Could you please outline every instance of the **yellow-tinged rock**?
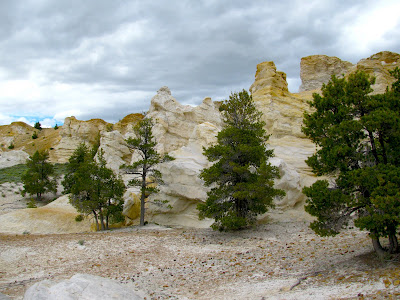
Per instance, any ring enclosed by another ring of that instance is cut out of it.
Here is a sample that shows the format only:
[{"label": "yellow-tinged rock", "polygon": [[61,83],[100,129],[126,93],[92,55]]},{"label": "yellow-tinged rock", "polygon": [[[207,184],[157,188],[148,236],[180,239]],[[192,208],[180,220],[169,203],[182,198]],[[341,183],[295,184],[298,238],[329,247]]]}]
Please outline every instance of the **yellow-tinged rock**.
[{"label": "yellow-tinged rock", "polygon": [[133,220],[139,217],[140,215],[140,200],[139,196],[135,193],[128,191],[128,197],[123,197],[126,199],[124,203],[123,213],[122,214],[129,219],[127,222],[127,223],[131,222],[129,220]]},{"label": "yellow-tinged rock", "polygon": [[69,200],[68,195],[65,195],[45,206],[38,208],[30,208],[17,210],[0,216],[0,232],[10,234],[23,234],[24,232],[28,232],[32,234],[50,234],[86,232],[90,230],[90,219],[85,219],[80,222],[75,221],[75,217],[79,214],[73,206],[69,204]]}]

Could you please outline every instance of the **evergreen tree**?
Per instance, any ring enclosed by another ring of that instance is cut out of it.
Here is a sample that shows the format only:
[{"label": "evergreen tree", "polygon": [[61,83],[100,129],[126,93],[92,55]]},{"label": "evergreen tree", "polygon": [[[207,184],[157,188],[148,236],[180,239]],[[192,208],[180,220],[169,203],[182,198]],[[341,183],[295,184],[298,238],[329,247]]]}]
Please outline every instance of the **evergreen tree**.
[{"label": "evergreen tree", "polygon": [[223,130],[218,133],[217,144],[203,150],[204,154],[210,162],[216,162],[210,167],[202,170],[200,176],[207,186],[211,186],[206,202],[198,205],[200,220],[206,217],[215,219],[215,223],[211,226],[215,230],[235,230],[244,228],[255,223],[257,215],[267,212],[268,208],[273,206],[273,198],[284,196],[284,191],[273,188],[274,179],[279,177],[279,170],[268,162],[269,158],[273,157],[273,150],[267,150],[265,143],[268,139],[264,127],[265,123],[261,119],[262,113],[257,110],[251,97],[246,90],[231,94],[228,101],[224,102],[220,108],[223,114],[225,124]]},{"label": "evergreen tree", "polygon": [[[312,229],[320,235],[335,235],[353,219],[356,226],[369,231],[374,248],[380,256],[386,252],[398,252],[396,233],[400,220],[400,155],[400,94],[397,88],[400,81],[400,73],[397,68],[392,73],[397,80],[384,94],[371,95],[374,79],[360,71],[350,75],[348,79],[339,79],[333,76],[330,82],[322,87],[322,95],[314,94],[310,105],[315,111],[309,114],[305,112],[303,132],[318,146],[318,151],[306,161],[316,175],[331,175],[333,182],[330,187],[327,180],[319,180],[310,187],[305,187],[303,191],[307,198],[305,210],[318,219],[311,224]],[[389,237],[389,248],[384,249],[380,243],[380,237]]]},{"label": "evergreen tree", "polygon": [[38,201],[42,200],[42,196],[44,193],[51,192],[56,193],[57,189],[57,178],[55,174],[53,165],[47,162],[49,156],[48,152],[42,151],[36,151],[33,155],[29,157],[26,164],[28,169],[22,176],[22,181],[24,185],[24,189],[22,192],[23,197],[27,193],[32,195],[35,194]]},{"label": "evergreen tree", "polygon": [[40,122],[36,122],[34,126],[34,128],[39,129],[37,130],[42,130],[42,128]]},{"label": "evergreen tree", "polygon": [[87,214],[93,214],[96,224],[97,230],[105,230],[109,229],[109,224],[119,222],[123,220],[122,212],[123,208],[123,195],[126,189],[125,185],[121,179],[110,169],[106,167],[106,163],[101,150],[98,154],[98,163],[94,159],[94,151],[89,149],[85,144],[80,144],[70,158],[63,184],[64,188],[64,193],[70,193],[70,202],[79,212]]},{"label": "evergreen tree", "polygon": [[161,163],[170,161],[174,159],[167,154],[162,156],[157,152],[155,148],[157,144],[152,134],[153,123],[151,119],[146,117],[133,127],[136,137],[137,138],[130,138],[126,140],[129,148],[134,150],[139,155],[141,159],[132,163],[131,165],[124,165],[120,167],[125,170],[126,173],[138,175],[128,183],[131,186],[135,186],[140,188],[141,213],[140,214],[140,226],[144,226],[145,222],[145,200],[153,193],[157,193],[159,190],[156,185],[163,184],[162,176],[161,172],[156,167]]}]

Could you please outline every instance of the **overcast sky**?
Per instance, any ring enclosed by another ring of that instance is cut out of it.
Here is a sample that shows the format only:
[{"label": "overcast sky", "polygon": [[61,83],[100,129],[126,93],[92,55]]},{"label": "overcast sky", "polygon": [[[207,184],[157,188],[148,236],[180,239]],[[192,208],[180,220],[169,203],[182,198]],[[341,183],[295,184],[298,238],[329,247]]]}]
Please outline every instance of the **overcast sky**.
[{"label": "overcast sky", "polygon": [[65,117],[73,115],[82,120],[98,118],[115,123],[129,113],[148,111],[151,99],[161,86],[167,85],[176,99],[183,104],[198,105],[206,96],[216,100],[226,99],[231,92],[249,88],[253,81],[257,64],[266,61],[274,61],[278,69],[287,74],[290,92],[297,92],[301,82],[299,77],[301,57],[315,54],[324,54],[337,57],[354,63],[375,53],[386,50],[400,53],[400,0],[371,1],[326,1],[322,0],[294,1],[243,1],[225,0],[193,1],[63,0],[0,0],[0,124],[7,124],[19,120],[29,123],[40,121],[45,127],[63,123]]}]

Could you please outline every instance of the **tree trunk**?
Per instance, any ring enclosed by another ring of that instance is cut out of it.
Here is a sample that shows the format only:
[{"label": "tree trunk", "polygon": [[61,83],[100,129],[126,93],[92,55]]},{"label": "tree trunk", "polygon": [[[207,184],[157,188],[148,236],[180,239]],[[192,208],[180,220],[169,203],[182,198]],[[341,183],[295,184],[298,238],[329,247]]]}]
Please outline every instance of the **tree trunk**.
[{"label": "tree trunk", "polygon": [[373,135],[374,134],[370,131],[368,131],[368,133],[372,150],[373,155],[375,159],[375,163],[376,165],[379,164],[379,159],[378,154],[376,148],[375,141]]},{"label": "tree trunk", "polygon": [[92,213],[93,212],[95,218],[96,224],[96,231],[99,231],[100,230],[98,221],[98,217],[95,211],[93,209]]},{"label": "tree trunk", "polygon": [[395,233],[393,234],[389,234],[389,240],[390,244],[389,249],[389,253],[397,253],[399,249],[398,241]]},{"label": "tree trunk", "polygon": [[99,214],[100,218],[101,228],[101,230],[105,230],[104,219],[103,213],[101,211]]},{"label": "tree trunk", "polygon": [[386,253],[386,252],[381,245],[380,240],[379,242],[379,237],[371,237],[371,242],[372,240],[373,247],[377,255],[381,258],[385,257]]},{"label": "tree trunk", "polygon": [[140,226],[144,226],[145,208],[145,200],[146,194],[145,196],[146,190],[146,170],[145,171],[146,166],[144,166],[144,169],[142,174],[142,178],[141,195],[141,205],[140,222]]}]

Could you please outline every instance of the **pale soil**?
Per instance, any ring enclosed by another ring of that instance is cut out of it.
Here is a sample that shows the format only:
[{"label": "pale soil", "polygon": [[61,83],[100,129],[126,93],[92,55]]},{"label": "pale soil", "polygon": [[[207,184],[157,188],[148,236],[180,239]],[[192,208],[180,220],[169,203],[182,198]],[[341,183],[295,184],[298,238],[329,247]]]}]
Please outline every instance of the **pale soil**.
[{"label": "pale soil", "polygon": [[146,293],[152,299],[343,299],[400,298],[400,269],[397,261],[379,261],[373,253],[369,238],[357,230],[350,230],[334,238],[323,238],[315,236],[305,223],[280,223],[261,226],[257,228],[235,233],[214,232],[210,229],[170,229],[153,225],[140,230],[136,227],[100,233],[53,235],[0,235],[0,292],[21,300],[26,289],[34,283],[47,278],[57,281],[79,273],[86,273],[118,280]]},{"label": "pale soil", "polygon": [[[354,299],[385,299],[391,297],[400,300],[400,258],[384,261],[377,259],[372,250],[372,246],[367,234],[356,229],[347,231],[334,238],[322,238],[314,234],[304,222],[268,224],[240,232],[222,233],[206,229],[167,228],[153,225],[142,228],[132,227],[108,232],[55,235],[0,235],[0,292],[21,300],[25,290],[34,283],[44,279],[59,280],[68,278],[77,273],[86,273],[115,279],[147,294],[149,299]],[[26,200],[16,193],[21,186],[4,184],[1,188],[6,197],[0,196],[0,214],[26,207]]]}]

